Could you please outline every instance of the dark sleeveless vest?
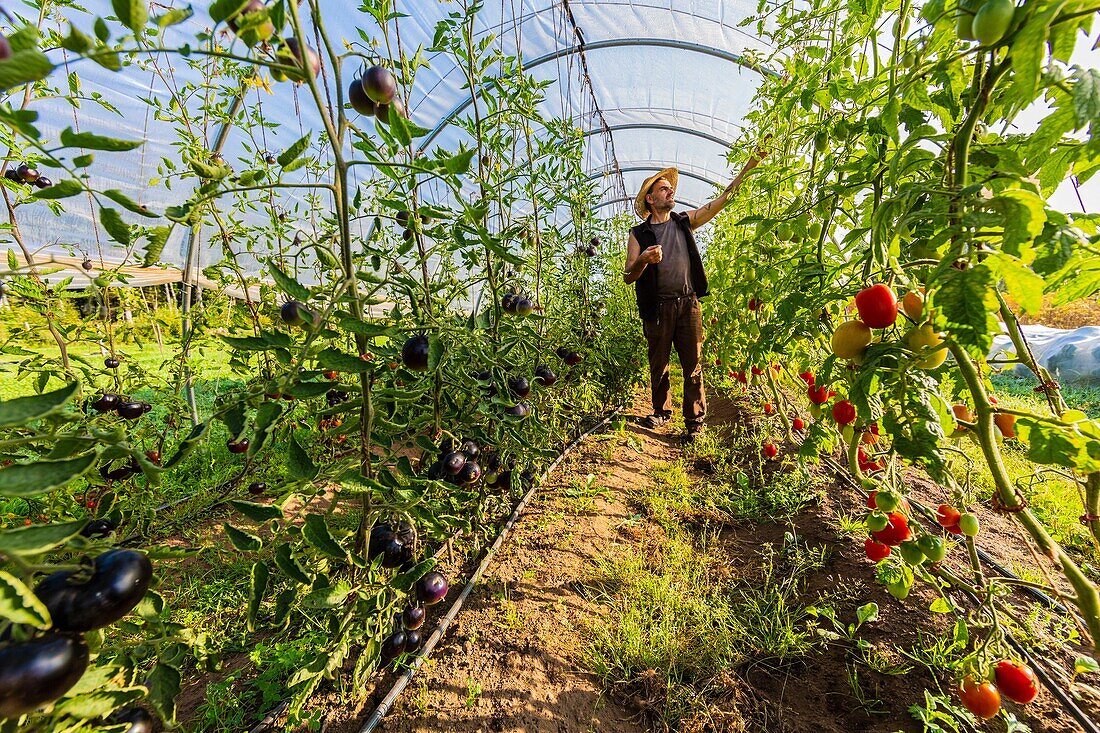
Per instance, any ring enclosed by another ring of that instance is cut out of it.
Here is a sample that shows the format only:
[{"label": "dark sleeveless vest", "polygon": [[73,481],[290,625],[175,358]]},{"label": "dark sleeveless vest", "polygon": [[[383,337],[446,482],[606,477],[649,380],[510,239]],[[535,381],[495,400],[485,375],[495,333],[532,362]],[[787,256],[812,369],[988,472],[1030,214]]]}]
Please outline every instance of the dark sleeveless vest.
[{"label": "dark sleeveless vest", "polygon": [[[634,284],[639,312],[643,321],[656,321],[659,317],[659,303],[657,295],[659,264],[651,264],[646,267],[641,276]],[[670,212],[670,217],[684,232],[687,245],[692,285],[697,298],[704,298],[708,293],[708,283],[691,227],[689,216],[685,213]],[[656,244],[656,238],[648,220],[632,228],[631,232],[639,243],[640,251]]]}]

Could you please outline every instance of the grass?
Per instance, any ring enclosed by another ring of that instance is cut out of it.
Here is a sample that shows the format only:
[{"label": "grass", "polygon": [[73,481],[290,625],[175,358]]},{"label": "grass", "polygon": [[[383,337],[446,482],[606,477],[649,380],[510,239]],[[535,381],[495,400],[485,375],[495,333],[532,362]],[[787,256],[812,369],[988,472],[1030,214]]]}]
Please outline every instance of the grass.
[{"label": "grass", "polygon": [[[610,691],[651,702],[650,713],[657,725],[678,728],[682,721],[709,715],[711,703],[728,692],[729,677],[746,664],[779,664],[808,655],[819,643],[803,590],[806,576],[824,565],[824,550],[807,547],[789,535],[780,547],[765,546],[751,557],[730,557],[713,531],[693,532],[699,516],[728,520],[763,516],[758,498],[743,498],[760,493],[735,480],[695,480],[682,460],[654,465],[650,481],[638,487],[631,498],[662,528],[661,537],[624,556],[597,561],[597,574],[590,588],[596,600],[608,607],[613,623],[592,624],[584,661]],[[708,444],[701,439],[693,450],[723,463],[733,475],[732,447],[723,448],[713,436]],[[770,484],[778,487],[786,477],[777,476]]]}]

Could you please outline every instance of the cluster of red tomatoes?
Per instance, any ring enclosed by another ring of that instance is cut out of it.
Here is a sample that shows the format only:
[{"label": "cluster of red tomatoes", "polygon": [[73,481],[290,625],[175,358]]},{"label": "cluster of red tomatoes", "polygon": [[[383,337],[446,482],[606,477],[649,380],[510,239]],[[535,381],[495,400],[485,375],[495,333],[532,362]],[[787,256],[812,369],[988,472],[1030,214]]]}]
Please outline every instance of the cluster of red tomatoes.
[{"label": "cluster of red tomatoes", "polygon": [[1039,691],[1035,675],[1030,668],[1019,662],[1008,660],[1000,660],[993,666],[991,679],[972,675],[967,675],[960,684],[958,691],[963,705],[976,716],[982,719],[994,718],[1000,708],[1002,695],[1006,698],[1020,704],[1028,704],[1036,698]]}]

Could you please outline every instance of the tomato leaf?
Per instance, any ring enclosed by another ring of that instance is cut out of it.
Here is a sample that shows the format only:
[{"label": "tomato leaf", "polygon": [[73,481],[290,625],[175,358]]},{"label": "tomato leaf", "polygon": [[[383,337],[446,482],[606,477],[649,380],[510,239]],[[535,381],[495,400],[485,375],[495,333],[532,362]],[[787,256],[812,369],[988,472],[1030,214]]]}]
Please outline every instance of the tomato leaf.
[{"label": "tomato leaf", "polygon": [[1003,252],[993,252],[984,261],[998,277],[1003,280],[1008,293],[1017,301],[1024,312],[1034,314],[1038,313],[1043,308],[1043,295],[1044,283],[1043,278],[1010,254]]},{"label": "tomato leaf", "polygon": [[287,274],[273,261],[269,259],[268,264],[268,270],[279,289],[295,300],[304,301],[308,301],[310,294],[309,289]]},{"label": "tomato leaf", "polygon": [[180,444],[173,455],[164,465],[165,469],[171,468],[177,464],[197,445],[201,442],[207,431],[208,427],[208,423],[204,422],[193,427],[190,433]]},{"label": "tomato leaf", "polygon": [[177,669],[164,663],[158,663],[146,677],[145,684],[149,691],[148,698],[162,719],[167,723],[174,723],[176,716],[176,698],[179,694],[181,685],[181,675]]},{"label": "tomato leaf", "polygon": [[132,233],[129,225],[125,223],[117,210],[109,207],[100,207],[100,219],[101,223],[113,240],[125,246],[129,246],[132,239]]},{"label": "tomato leaf", "polygon": [[351,593],[351,588],[346,581],[339,581],[336,586],[316,589],[307,595],[302,602],[307,608],[328,609],[337,607],[343,604]]},{"label": "tomato leaf", "polygon": [[229,502],[232,507],[243,514],[254,522],[261,523],[273,520],[278,520],[283,518],[283,512],[276,505],[263,504],[238,500],[233,500]]},{"label": "tomato leaf", "polygon": [[311,481],[318,475],[318,469],[308,454],[297,441],[296,437],[292,436],[289,444],[287,468],[289,472],[295,479],[307,481]]},{"label": "tomato leaf", "polygon": [[256,629],[256,623],[263,597],[267,590],[270,572],[265,563],[261,562],[256,562],[252,565],[250,577],[250,589],[247,613],[247,628],[250,632]]},{"label": "tomato leaf", "polygon": [[286,168],[303,154],[309,146],[311,133],[307,133],[279,155],[276,160],[281,167]]},{"label": "tomato leaf", "polygon": [[330,369],[346,373],[365,373],[372,369],[371,363],[332,347],[326,347],[316,357],[318,366],[324,369]]},{"label": "tomato leaf", "polygon": [[83,185],[77,179],[63,179],[46,188],[36,190],[33,194],[34,197],[41,199],[49,199],[53,200],[70,197],[81,193],[85,190]]},{"label": "tomato leaf", "polygon": [[274,557],[276,566],[288,577],[301,584],[308,585],[312,583],[312,580],[304,568],[298,562],[292,553],[291,548],[288,544],[282,544],[277,547]]},{"label": "tomato leaf", "polygon": [[305,516],[305,522],[302,528],[303,535],[312,547],[332,557],[343,560],[347,560],[347,555],[343,548],[332,535],[324,516],[319,514],[310,514]]},{"label": "tomato leaf", "polygon": [[54,66],[47,56],[37,49],[26,49],[16,51],[0,65],[0,92],[28,83],[46,78],[52,71]]},{"label": "tomato leaf", "polygon": [[39,395],[15,398],[10,400],[0,401],[0,427],[8,427],[21,426],[55,412],[64,406],[79,388],[79,383],[74,381],[70,384],[57,390]]},{"label": "tomato leaf", "polygon": [[139,35],[148,21],[148,5],[146,0],[112,0],[112,8],[120,22]]},{"label": "tomato leaf", "polygon": [[980,264],[975,267],[963,270],[951,269],[944,274],[942,284],[934,297],[934,305],[941,310],[946,321],[947,331],[954,340],[976,358],[984,360],[992,344],[993,335],[999,332],[999,326],[994,314],[998,309],[993,274],[987,265]]},{"label": "tomato leaf", "polygon": [[21,581],[5,571],[0,570],[0,617],[17,624],[28,625],[38,629],[46,629],[50,627],[51,621],[48,610],[39,598]]},{"label": "tomato leaf", "polygon": [[226,522],[222,524],[225,532],[236,549],[243,552],[257,552],[262,548],[263,544],[261,539],[255,535],[240,529]]},{"label": "tomato leaf", "polygon": [[6,468],[0,468],[0,496],[33,496],[43,494],[64,486],[88,470],[97,458],[96,453],[91,452],[79,457],[61,461],[40,461],[28,464],[15,464]]},{"label": "tomato leaf", "polygon": [[108,137],[89,132],[75,132],[71,127],[67,127],[60,134],[59,139],[62,145],[68,147],[77,147],[91,150],[114,151],[126,151],[136,149],[144,144],[144,140],[131,141]]},{"label": "tomato leaf", "polygon": [[61,546],[77,535],[86,523],[85,519],[71,522],[42,525],[34,525],[8,530],[0,533],[0,553],[22,557],[40,554]]},{"label": "tomato leaf", "polygon": [[59,701],[54,709],[53,714],[70,716],[77,719],[92,719],[104,717],[113,711],[129,703],[140,699],[145,696],[145,687],[127,687],[125,688],[101,689],[86,693],[63,698]]}]

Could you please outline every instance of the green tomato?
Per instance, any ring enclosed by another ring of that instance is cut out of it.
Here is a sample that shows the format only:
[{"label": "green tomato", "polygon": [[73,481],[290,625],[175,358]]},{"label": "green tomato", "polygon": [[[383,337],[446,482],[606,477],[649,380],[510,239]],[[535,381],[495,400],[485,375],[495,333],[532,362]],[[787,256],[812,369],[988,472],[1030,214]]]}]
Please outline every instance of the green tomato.
[{"label": "green tomato", "polygon": [[866,525],[869,531],[874,532],[879,532],[885,529],[889,523],[889,519],[884,512],[876,511],[868,515],[866,519]]},{"label": "green tomato", "polygon": [[910,540],[902,543],[898,548],[902,558],[907,563],[914,566],[920,565],[924,560],[924,554],[920,548],[918,542]]},{"label": "green tomato", "polygon": [[956,31],[957,35],[960,40],[976,40],[973,31],[973,24],[974,14],[960,8],[958,11]]},{"label": "green tomato", "polygon": [[896,510],[900,505],[902,498],[898,493],[892,490],[879,490],[875,497],[875,501],[877,508],[884,512],[891,512]]},{"label": "green tomato", "polygon": [[780,240],[789,241],[792,236],[792,228],[790,224],[785,222],[779,224],[776,230],[776,235]]},{"label": "green tomato", "polygon": [[846,425],[841,428],[841,434],[845,441],[849,444],[854,440],[854,428],[850,425]]},{"label": "green tomato", "polygon": [[809,225],[807,232],[808,239],[815,240],[819,239],[822,231],[822,224],[818,222],[814,222]]},{"label": "green tomato", "polygon": [[972,22],[972,29],[974,37],[983,45],[988,46],[994,45],[1003,38],[1011,25],[1014,16],[1015,8],[1013,0],[988,0],[978,11]]},{"label": "green tomato", "polygon": [[914,53],[908,51],[902,58],[901,63],[902,67],[908,69],[913,68],[916,64],[916,57]]},{"label": "green tomato", "polygon": [[813,143],[815,151],[819,153],[822,153],[826,151],[828,147],[828,134],[824,131],[819,131],[814,137]]},{"label": "green tomato", "polygon": [[969,537],[975,537],[979,531],[979,518],[974,514],[969,512],[962,515],[959,521],[959,527],[963,534]]},{"label": "green tomato", "polygon": [[918,540],[918,544],[921,551],[928,560],[933,563],[939,562],[943,560],[946,554],[946,546],[942,539],[934,535],[929,534],[925,534]]}]

